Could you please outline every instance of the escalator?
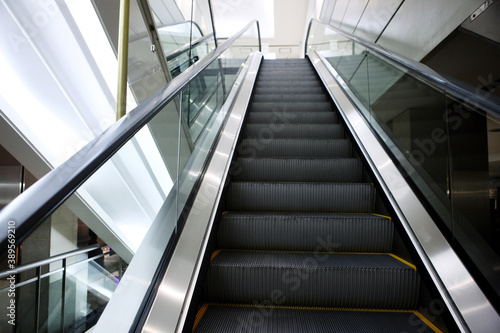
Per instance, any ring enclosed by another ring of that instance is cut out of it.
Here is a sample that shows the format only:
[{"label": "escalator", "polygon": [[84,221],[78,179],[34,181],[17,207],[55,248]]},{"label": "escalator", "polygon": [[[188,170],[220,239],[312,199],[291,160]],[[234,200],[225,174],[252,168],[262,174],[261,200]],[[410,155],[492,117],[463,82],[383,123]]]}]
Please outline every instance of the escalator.
[{"label": "escalator", "polygon": [[[384,59],[384,67],[365,65],[370,58],[354,46],[354,40],[326,42],[335,35],[319,24],[307,34],[306,59],[264,60],[261,52],[245,52],[261,49],[259,25],[256,20],[176,77],[173,81],[36,184],[0,212],[3,231],[15,224],[17,245],[61,208],[86,221],[100,220],[106,242],[127,264],[127,269],[92,332],[491,332],[500,326],[500,319],[485,285],[477,286],[484,276],[498,286],[498,279],[488,271],[498,267],[490,254],[475,243],[470,248],[485,270],[478,273],[462,262],[471,259],[448,244],[460,235],[455,211],[449,235],[433,205],[433,189],[442,190],[442,178],[421,188],[414,185],[437,166],[436,161],[452,161],[453,154],[437,159],[430,153],[414,173],[406,169],[404,143],[433,138],[441,140],[446,131],[435,131],[435,122],[416,121],[415,129],[409,125],[411,108],[404,109],[395,122],[378,109],[388,110],[385,99],[398,81],[403,83],[400,67]],[[17,282],[16,288],[36,283],[39,298],[22,300],[24,306],[39,305],[41,280],[59,273],[60,287],[64,292],[67,269],[49,268],[47,275],[40,268],[36,278]],[[70,331],[69,310],[58,309],[61,332]],[[36,331],[43,331],[44,313],[37,306],[33,323]],[[464,193],[447,178],[444,198]],[[4,232],[0,238],[3,248],[13,241]],[[346,65],[336,72],[327,65],[337,61]],[[431,78],[426,76],[417,80],[429,90]],[[460,100],[446,88],[442,99]],[[77,306],[86,305],[88,293],[83,292]],[[483,100],[489,118],[496,110]],[[399,72],[380,80],[381,76],[396,68]],[[430,126],[431,132],[419,131],[423,125]],[[142,210],[148,213],[146,218],[136,213]],[[108,215],[116,208],[118,218]],[[81,290],[88,290],[82,279]]]},{"label": "escalator", "polygon": [[204,297],[194,324],[194,332],[442,332],[417,310],[420,284],[420,277],[415,265],[393,253],[394,227],[392,220],[377,205],[377,190],[363,171],[363,164],[339,119],[339,114],[308,59],[289,59],[285,60],[264,60],[259,72],[232,171],[218,231],[216,248],[211,257],[204,288]]}]

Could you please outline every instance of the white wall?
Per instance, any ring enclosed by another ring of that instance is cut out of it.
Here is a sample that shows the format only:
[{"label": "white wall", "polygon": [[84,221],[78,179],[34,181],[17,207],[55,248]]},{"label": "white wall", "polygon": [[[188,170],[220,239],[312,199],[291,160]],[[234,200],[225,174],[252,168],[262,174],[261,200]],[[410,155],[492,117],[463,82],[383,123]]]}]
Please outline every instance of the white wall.
[{"label": "white wall", "polygon": [[454,30],[473,12],[482,4],[485,0],[443,0],[439,1],[429,0],[352,0],[348,1],[340,0],[325,0],[321,15],[321,19],[342,30],[360,37],[371,42],[375,42],[387,49],[398,53],[411,59],[419,61],[433,49]]}]

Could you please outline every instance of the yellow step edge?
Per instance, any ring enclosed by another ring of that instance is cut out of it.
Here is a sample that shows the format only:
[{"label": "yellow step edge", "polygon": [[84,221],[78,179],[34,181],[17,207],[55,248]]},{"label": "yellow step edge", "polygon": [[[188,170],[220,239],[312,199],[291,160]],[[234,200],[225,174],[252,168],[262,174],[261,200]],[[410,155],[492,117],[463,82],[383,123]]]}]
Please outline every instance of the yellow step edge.
[{"label": "yellow step edge", "polygon": [[205,303],[205,305],[210,306],[234,307],[251,308],[281,309],[290,310],[300,310],[323,311],[348,311],[371,312],[384,312],[407,313],[414,313],[418,311],[410,310],[388,309],[376,309],[354,308],[330,307],[321,307],[299,306],[270,305],[243,304],[225,303]]},{"label": "yellow step edge", "polygon": [[205,313],[209,305],[210,304],[206,303],[202,305],[202,306],[199,310],[196,315],[195,320],[192,331],[194,332],[197,326],[201,320]]},{"label": "yellow step edge", "polygon": [[222,250],[223,249],[219,249],[217,250],[216,250],[212,253],[210,261],[212,261]]},{"label": "yellow step edge", "polygon": [[278,309],[297,310],[322,311],[337,311],[370,312],[395,313],[412,313],[415,315],[431,329],[436,333],[444,333],[432,323],[418,311],[410,310],[384,309],[374,309],[352,308],[324,307],[314,307],[290,306],[268,305],[242,304],[234,304],[212,303],[204,303],[196,315],[195,322],[193,326],[193,333],[209,306],[222,306],[229,307],[252,308]]},{"label": "yellow step edge", "polygon": [[391,222],[392,220],[393,219],[389,216],[379,214],[371,213],[370,215],[378,216],[381,217],[389,219]]},{"label": "yellow step edge", "polygon": [[443,331],[442,331],[438,328],[425,317],[419,312],[417,311],[413,311],[416,316],[418,316],[420,320],[424,322],[427,326],[435,332],[438,333],[443,333]]},{"label": "yellow step edge", "polygon": [[398,260],[414,269],[414,271],[418,271],[417,270],[416,266],[409,262],[391,253],[386,253],[389,255]]},{"label": "yellow step edge", "polygon": [[[217,254],[218,254],[222,251],[240,252],[261,253],[265,253],[269,252],[274,253],[289,253],[310,254],[314,254],[319,253],[315,251],[289,251],[281,250],[283,251],[269,250],[258,250],[236,249],[220,249],[215,251],[212,255],[211,260],[213,260]],[[364,252],[318,252],[322,254],[353,254],[376,255],[388,255],[396,259],[401,262],[410,267],[415,271],[417,271],[416,266],[392,253],[384,253]]]}]

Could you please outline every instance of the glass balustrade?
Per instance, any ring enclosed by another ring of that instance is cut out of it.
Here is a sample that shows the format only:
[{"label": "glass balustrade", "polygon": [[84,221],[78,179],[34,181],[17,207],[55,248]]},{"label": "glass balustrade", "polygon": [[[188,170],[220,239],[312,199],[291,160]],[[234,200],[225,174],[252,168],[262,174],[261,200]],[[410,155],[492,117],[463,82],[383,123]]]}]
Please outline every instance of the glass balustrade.
[{"label": "glass balustrade", "polygon": [[[1,283],[0,298],[2,308],[6,308],[12,298],[9,296],[10,280],[6,280],[11,274],[15,274],[14,289],[18,325],[13,326],[1,321],[2,332],[58,332],[67,331],[84,332],[96,322],[121,278],[116,260],[123,260],[123,266],[127,266],[140,248],[150,246],[142,241],[161,210],[168,210],[167,219],[160,222],[169,225],[169,232],[160,236],[167,240],[181,232],[178,224],[182,213],[190,209],[188,200],[195,185],[202,175],[205,161],[212,153],[212,147],[225,121],[231,102],[227,97],[238,89],[233,85],[249,54],[239,54],[239,44],[259,48],[258,24],[254,22],[223,52],[188,82],[183,88],[166,102],[158,98],[158,105],[163,105],[158,113],[95,172],[59,207],[67,213],[61,214],[57,210],[47,218],[59,225],[72,225],[70,220],[78,219],[102,239],[115,254],[107,253],[96,256],[92,253],[81,254],[77,262],[53,263],[20,273],[7,269]],[[63,164],[69,171],[79,166]],[[134,117],[134,109],[127,117]],[[150,262],[155,268],[159,262]]]},{"label": "glass balustrade", "polygon": [[[368,47],[369,43],[359,41],[317,21],[312,21],[306,52],[316,52],[333,70],[338,75],[340,84],[345,84],[351,98],[398,165],[410,184],[415,188],[445,234],[494,303],[500,304],[500,213],[498,204],[500,180],[500,102],[487,90],[476,88],[468,98],[461,97],[440,83],[443,79],[432,80],[432,76],[437,74],[420,63],[413,69],[403,65]],[[476,97],[483,98],[490,107],[480,106]]]}]

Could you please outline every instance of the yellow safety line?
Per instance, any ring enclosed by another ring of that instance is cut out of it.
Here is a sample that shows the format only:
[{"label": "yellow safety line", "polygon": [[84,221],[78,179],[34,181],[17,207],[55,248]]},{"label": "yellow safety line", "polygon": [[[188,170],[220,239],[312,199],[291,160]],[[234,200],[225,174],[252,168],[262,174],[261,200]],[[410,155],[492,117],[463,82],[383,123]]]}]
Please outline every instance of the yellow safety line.
[{"label": "yellow safety line", "polygon": [[425,324],[435,332],[438,333],[444,333],[439,329],[425,317],[419,312],[418,311],[414,311],[414,314],[420,318]]},{"label": "yellow safety line", "polygon": [[392,221],[392,218],[389,216],[378,214],[373,213],[370,215],[373,215],[386,218]]},{"label": "yellow safety line", "polygon": [[212,260],[223,250],[219,249],[217,250],[216,250],[213,252],[210,260],[212,261]]},{"label": "yellow safety line", "polygon": [[[284,250],[280,251],[272,250],[258,250],[236,249],[219,249],[214,251],[212,255],[211,260],[212,260],[222,251],[242,252],[261,253],[288,253],[309,254],[314,254],[319,252],[312,251],[286,251]],[[361,252],[320,252],[322,254],[352,254],[375,255],[388,255],[396,259],[401,262],[410,267],[415,271],[417,271],[416,266],[392,253],[383,253]]]},{"label": "yellow safety line", "polygon": [[229,213],[229,211],[225,211],[221,214],[224,215],[226,214]]},{"label": "yellow safety line", "polygon": [[389,255],[400,261],[414,269],[416,272],[417,270],[416,266],[409,262],[391,253],[386,253]]},{"label": "yellow safety line", "polygon": [[352,308],[330,307],[318,307],[296,306],[267,305],[244,304],[222,303],[205,303],[200,309],[197,314],[195,320],[193,328],[193,333],[209,306],[223,306],[228,307],[251,308],[281,309],[290,310],[297,310],[320,311],[345,311],[372,312],[395,313],[412,313],[414,314],[431,329],[436,333],[444,333],[419,312],[410,310],[386,309],[374,309]]},{"label": "yellow safety line", "polygon": [[194,332],[194,331],[204,315],[208,307],[208,304],[203,304],[196,315],[196,316],[192,331]]}]

